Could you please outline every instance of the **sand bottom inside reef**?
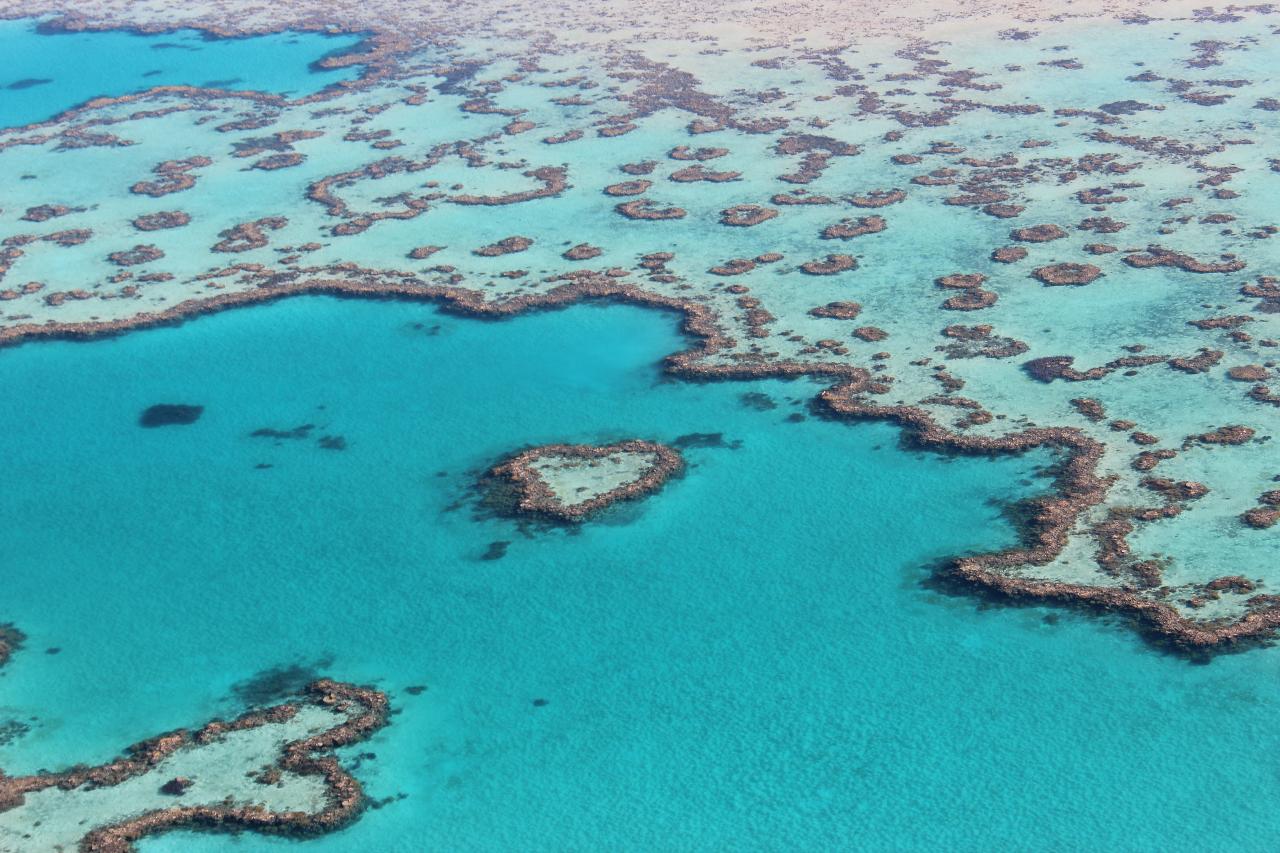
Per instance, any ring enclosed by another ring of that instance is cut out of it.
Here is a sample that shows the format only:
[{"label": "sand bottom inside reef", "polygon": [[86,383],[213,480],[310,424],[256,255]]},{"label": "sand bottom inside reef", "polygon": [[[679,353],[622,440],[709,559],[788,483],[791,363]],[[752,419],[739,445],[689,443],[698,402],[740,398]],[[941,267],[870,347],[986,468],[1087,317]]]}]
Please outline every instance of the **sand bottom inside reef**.
[{"label": "sand bottom inside reef", "polygon": [[[292,719],[227,733],[209,744],[184,747],[161,761],[150,772],[107,787],[92,788],[83,786],[68,791],[54,787],[26,794],[23,805],[0,813],[0,850],[48,853],[74,849],[87,830],[114,825],[129,818],[172,807],[220,804],[227,800],[237,805],[259,804],[273,811],[318,812],[325,804],[326,787],[322,777],[283,773],[276,784],[262,784],[251,778],[277,757],[286,743],[304,738],[341,724],[344,716],[314,705],[304,705]],[[165,782],[180,777],[192,780],[192,785],[184,794],[172,795],[160,791]]]}]

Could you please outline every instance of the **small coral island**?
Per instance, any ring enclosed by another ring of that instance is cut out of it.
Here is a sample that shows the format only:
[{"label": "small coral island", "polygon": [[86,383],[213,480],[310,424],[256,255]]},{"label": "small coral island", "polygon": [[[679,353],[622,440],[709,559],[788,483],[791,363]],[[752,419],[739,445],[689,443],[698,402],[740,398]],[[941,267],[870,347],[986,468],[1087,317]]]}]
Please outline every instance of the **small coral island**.
[{"label": "small coral island", "polygon": [[607,445],[571,444],[542,445],[525,450],[496,465],[487,472],[485,480],[507,514],[533,516],[560,522],[580,523],[617,502],[642,498],[661,488],[670,478],[683,470],[683,461],[679,451],[659,443],[636,438]]},{"label": "small coral island", "polygon": [[298,837],[315,835],[339,828],[357,817],[367,803],[359,783],[342,768],[332,751],[367,738],[387,723],[388,707],[385,695],[373,689],[321,679],[309,685],[297,699],[281,705],[250,712],[230,722],[214,721],[195,731],[177,730],[129,747],[124,756],[94,767],[81,765],[62,772],[10,777],[0,773],[0,850],[47,851],[77,850],[101,853],[128,853],[141,838],[179,828],[219,831],[251,831]]}]

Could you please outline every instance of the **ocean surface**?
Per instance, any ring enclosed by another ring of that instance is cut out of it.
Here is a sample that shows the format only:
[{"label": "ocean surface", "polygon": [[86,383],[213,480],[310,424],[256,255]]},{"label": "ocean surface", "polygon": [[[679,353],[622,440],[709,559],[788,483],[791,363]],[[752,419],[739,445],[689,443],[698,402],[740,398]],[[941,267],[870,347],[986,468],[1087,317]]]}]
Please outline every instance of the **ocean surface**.
[{"label": "ocean surface", "polygon": [[[376,805],[347,830],[305,841],[174,832],[139,843],[141,853],[248,851],[595,850],[1274,850],[1280,822],[1280,650],[1262,648],[1197,665],[1150,648],[1125,624],[1057,609],[992,606],[933,590],[927,583],[938,560],[1015,543],[1006,507],[1048,488],[1049,455],[957,460],[903,449],[891,425],[827,422],[808,410],[818,382],[685,383],[663,376],[660,359],[687,346],[672,315],[619,305],[583,305],[496,322],[453,317],[425,304],[301,297],[90,343],[44,342],[0,350],[0,617],[30,637],[0,676],[0,769],[11,775],[104,761],[150,735],[275,702],[318,675],[385,689],[396,711],[385,730],[340,754]],[[0,22],[0,126],[41,120],[92,97],[181,82],[304,95],[358,71],[314,72],[311,63],[360,39],[293,34],[208,42],[192,32],[39,36],[29,22]],[[687,471],[656,494],[574,529],[532,527],[487,515],[478,498],[477,475],[515,449],[550,442],[604,443],[636,437],[684,447]],[[930,258],[952,254],[963,269],[990,248],[915,199],[894,225],[930,235],[862,300],[900,340],[929,324],[915,355],[933,352],[938,292],[919,286]],[[1068,339],[1084,365],[1107,358],[1132,330],[1088,325],[1138,290],[1075,314],[1039,289],[1005,293],[1002,332]],[[457,254],[521,229],[552,255],[615,202],[593,192],[588,208],[565,196],[537,214],[467,207],[449,226]],[[748,241],[706,221],[668,238],[617,236],[609,260],[677,244],[704,268]],[[244,190],[234,184],[182,203],[210,233],[199,254],[170,253],[196,270],[227,262],[204,253]],[[583,187],[618,179],[615,164],[651,154],[639,132],[574,165]],[[305,184],[286,172],[259,180],[255,216],[300,199]],[[149,159],[101,195],[123,208],[127,186],[160,160],[177,124],[138,145]],[[985,360],[967,366],[972,383],[1001,403],[1026,392]],[[138,416],[156,403],[203,406],[195,424],[142,428]],[[1152,420],[1187,393],[1176,375],[1154,393],[1124,392]],[[797,212],[776,244],[787,251],[818,230],[818,213]],[[48,254],[32,275],[71,288],[75,264]],[[438,239],[431,216],[376,232]],[[814,281],[791,275],[794,305],[821,304]],[[878,275],[901,244],[872,245],[862,261]],[[665,113],[646,125],[665,140],[685,125]],[[866,159],[851,186],[872,187],[881,165]],[[453,139],[461,113],[422,131]],[[1143,334],[1190,334],[1162,316]],[[759,199],[775,188],[772,168],[748,194]],[[90,150],[103,172],[123,154]],[[678,203],[700,188],[663,188]],[[1185,405],[1188,420],[1214,405]],[[15,147],[14,158],[53,156]]]},{"label": "ocean surface", "polygon": [[[1013,541],[997,505],[1041,490],[1044,459],[954,460],[900,450],[891,426],[838,424],[804,416],[811,382],[695,384],[664,381],[654,363],[682,346],[671,317],[628,307],[580,307],[493,323],[446,316],[425,305],[306,297],[100,342],[34,344],[0,353],[0,430],[7,450],[0,517],[5,518],[5,613],[31,636],[0,681],[0,717],[34,720],[29,734],[0,749],[0,765],[11,774],[105,759],[134,740],[272,698],[267,670],[296,667],[387,689],[399,713],[375,739],[347,752],[372,798],[392,798],[343,832],[303,843],[314,850],[531,849],[1178,849],[1177,838],[1197,838],[1197,849],[1271,849],[1277,827],[1278,656],[1266,650],[1198,666],[1153,652],[1125,628],[1059,611],[981,607],[922,587],[935,559]],[[670,443],[692,433],[719,434],[724,445],[687,448],[688,474],[651,498],[573,531],[523,533],[511,522],[477,517],[471,488],[477,471],[521,444],[643,437]],[[298,842],[176,834],[143,842],[141,851],[273,850]],[[138,413],[162,401],[205,406],[195,425],[141,429]],[[307,439],[274,441],[251,432],[315,424]],[[745,392],[766,393],[778,408],[743,405]],[[501,560],[480,559],[494,540],[512,543]],[[321,449],[320,436],[343,436],[346,450]]]},{"label": "ocean surface", "polygon": [[41,121],[96,97],[123,95],[161,85],[184,85],[235,90],[256,90],[298,97],[359,74],[359,68],[321,69],[312,64],[331,53],[348,51],[361,41],[358,36],[290,32],[245,38],[223,39],[207,38],[193,29],[155,35],[119,31],[41,34],[30,20],[0,21],[0,128]]}]

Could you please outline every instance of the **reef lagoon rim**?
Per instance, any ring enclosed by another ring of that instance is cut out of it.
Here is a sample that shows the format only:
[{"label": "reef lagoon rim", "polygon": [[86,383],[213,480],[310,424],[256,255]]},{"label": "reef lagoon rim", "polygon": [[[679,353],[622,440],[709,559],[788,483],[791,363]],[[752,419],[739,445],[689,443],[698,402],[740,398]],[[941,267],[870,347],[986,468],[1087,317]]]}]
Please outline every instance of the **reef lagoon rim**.
[{"label": "reef lagoon rim", "polygon": [[[1018,842],[1032,819],[1044,845],[1157,849],[1171,837],[1196,837],[1206,849],[1268,849],[1280,798],[1274,780],[1280,660],[1270,648],[1196,667],[1149,651],[1130,631],[1044,608],[984,609],[922,588],[932,562],[950,554],[1002,548],[1015,540],[999,506],[1042,492],[1047,454],[981,461],[902,451],[890,424],[846,424],[806,416],[814,382],[664,383],[656,360],[684,345],[669,317],[639,308],[580,306],[488,324],[450,316],[418,303],[295,298],[96,343],[47,342],[0,353],[10,473],[29,487],[3,493],[4,517],[24,520],[11,531],[7,612],[29,635],[4,672],[0,717],[25,720],[31,730],[0,748],[0,763],[10,775],[109,758],[124,743],[262,703],[317,671],[387,691],[399,713],[366,744],[339,754],[379,807],[337,834],[305,841],[309,849],[561,849],[572,846],[724,848],[776,837],[804,846],[887,848],[931,844],[971,850]],[[608,520],[526,538],[513,523],[474,514],[473,475],[514,446],[562,441],[605,443],[636,433],[684,447],[687,475]],[[278,850],[282,841],[175,833],[141,843],[140,851]],[[205,406],[194,424],[139,428],[138,413],[161,401]],[[1231,784],[1251,792],[1226,812],[1202,808]],[[288,434],[310,422],[298,438],[252,435],[266,427]],[[482,559],[497,540],[510,543],[501,559]],[[346,450],[325,449],[322,437],[344,436]]]},{"label": "reef lagoon rim", "polygon": [[[1055,454],[1053,491],[1010,508],[1018,524],[1018,543],[996,551],[939,560],[931,583],[1007,603],[1047,603],[1124,616],[1154,645],[1202,660],[1210,654],[1239,651],[1272,641],[1280,624],[1280,598],[1266,593],[1254,595],[1259,585],[1241,576],[1224,576],[1202,585],[1206,596],[1216,600],[1220,594],[1250,596],[1238,616],[1201,619],[1190,617],[1164,601],[1153,600],[1131,585],[1101,586],[1018,574],[1018,568],[1053,563],[1069,549],[1069,535],[1084,514],[1103,502],[1112,482],[1097,472],[1107,447],[1075,428],[1030,426],[996,436],[974,435],[944,427],[926,408],[904,405],[883,405],[865,396],[878,393],[875,375],[859,367],[780,360],[714,363],[714,355],[734,344],[721,333],[714,314],[695,300],[665,297],[606,275],[583,273],[544,293],[490,303],[482,292],[426,285],[406,274],[379,275],[340,267],[328,272],[338,277],[307,279],[280,284],[265,280],[257,289],[182,302],[162,312],[136,315],[121,321],[16,326],[0,331],[0,349],[41,340],[87,342],[152,328],[178,325],[196,317],[298,297],[326,295],[342,298],[438,303],[451,314],[477,319],[506,320],[531,312],[558,310],[583,302],[633,305],[679,315],[685,345],[662,359],[666,374],[689,381],[737,381],[809,378],[831,383],[809,401],[813,414],[841,422],[886,421],[901,429],[903,445],[951,456],[990,458],[1047,449]],[[1113,511],[1107,523],[1091,530],[1099,543],[1098,563],[1104,566],[1129,556],[1123,517]],[[575,521],[578,515],[561,507],[549,515]],[[531,507],[522,498],[519,511],[537,516]],[[1200,484],[1169,484],[1172,491]],[[1181,506],[1170,496],[1166,506]]]}]

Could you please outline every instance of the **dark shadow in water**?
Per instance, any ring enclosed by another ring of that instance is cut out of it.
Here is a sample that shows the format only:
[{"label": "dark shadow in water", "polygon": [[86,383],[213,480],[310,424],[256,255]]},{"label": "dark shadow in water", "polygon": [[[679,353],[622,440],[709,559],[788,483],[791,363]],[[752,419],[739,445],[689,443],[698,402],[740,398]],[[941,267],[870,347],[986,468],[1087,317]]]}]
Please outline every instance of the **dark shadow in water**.
[{"label": "dark shadow in water", "polygon": [[263,670],[248,678],[232,685],[232,693],[238,701],[248,707],[262,707],[299,694],[310,683],[324,676],[333,664],[332,656],[326,656],[311,662],[300,662],[278,666]]}]

